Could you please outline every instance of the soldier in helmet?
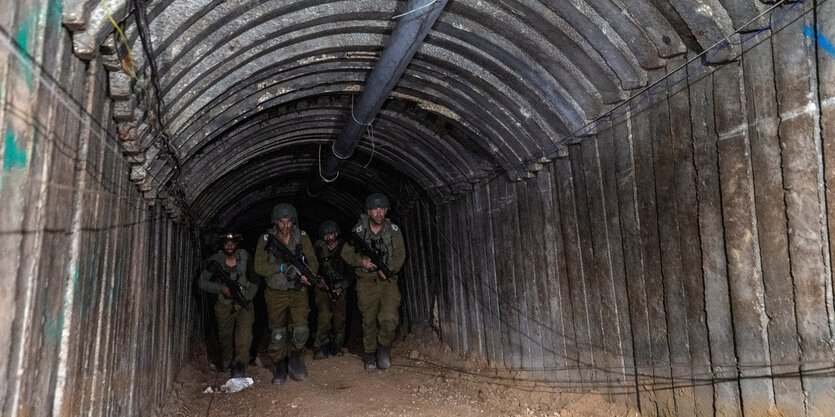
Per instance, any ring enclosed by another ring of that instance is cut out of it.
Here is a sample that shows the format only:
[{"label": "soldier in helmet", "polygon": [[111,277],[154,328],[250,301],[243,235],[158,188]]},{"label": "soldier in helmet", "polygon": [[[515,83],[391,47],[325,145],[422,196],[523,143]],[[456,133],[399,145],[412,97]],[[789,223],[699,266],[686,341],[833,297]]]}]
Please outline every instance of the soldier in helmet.
[{"label": "soldier in helmet", "polygon": [[281,203],[272,210],[273,227],[259,239],[255,256],[255,271],[266,278],[265,300],[267,305],[269,327],[271,331],[271,339],[268,351],[275,365],[273,384],[282,384],[286,382],[288,373],[293,380],[300,381],[307,377],[307,372],[302,355],[302,350],[306,343],[309,333],[307,316],[309,312],[307,289],[313,277],[304,276],[290,261],[282,256],[277,257],[267,248],[272,236],[296,256],[303,255],[312,273],[318,273],[318,262],[309,236],[298,227],[298,217],[295,208],[291,204]]},{"label": "soldier in helmet", "polygon": [[249,354],[252,338],[252,328],[254,320],[254,310],[252,301],[258,289],[258,284],[254,277],[248,275],[249,254],[246,250],[237,248],[241,235],[229,233],[220,236],[222,249],[208,259],[200,278],[199,285],[202,290],[219,295],[214,308],[218,326],[218,333],[222,354],[222,366],[225,371],[231,366],[231,374],[232,378],[243,377],[245,368],[249,361]]},{"label": "soldier in helmet", "polygon": [[324,359],[330,355],[343,356],[342,346],[345,340],[346,309],[347,305],[345,291],[353,282],[353,273],[341,258],[341,253],[343,242],[339,237],[340,230],[338,224],[330,219],[321,223],[319,227],[320,240],[315,241],[314,248],[320,264],[320,273],[325,276],[332,290],[331,295],[324,289],[320,288],[315,291],[315,301],[318,309],[317,334],[314,346],[315,351],[314,360]]},{"label": "soldier in helmet", "polygon": [[389,207],[388,199],[382,194],[377,193],[369,196],[366,200],[366,211],[351,232],[356,234],[355,238],[366,243],[362,246],[373,249],[392,275],[388,276],[359,248],[360,244],[352,245],[350,240],[345,244],[341,253],[343,259],[356,270],[357,282],[356,287],[359,309],[362,316],[364,352],[364,366],[367,371],[390,368],[389,350],[394,338],[399,319],[398,309],[401,299],[397,281],[399,272],[404,263],[406,255],[403,237],[398,227],[386,218]]}]

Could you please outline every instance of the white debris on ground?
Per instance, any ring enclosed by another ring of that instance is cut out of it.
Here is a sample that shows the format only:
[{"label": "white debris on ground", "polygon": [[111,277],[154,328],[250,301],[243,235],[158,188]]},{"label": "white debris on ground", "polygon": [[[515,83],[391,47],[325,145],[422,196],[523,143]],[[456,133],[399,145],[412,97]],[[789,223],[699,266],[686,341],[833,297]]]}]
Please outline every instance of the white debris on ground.
[{"label": "white debris on ground", "polygon": [[215,392],[230,393],[235,393],[253,385],[254,383],[252,378],[247,377],[245,378],[232,378],[230,379],[215,391],[212,386],[207,387],[203,392],[210,394]]},{"label": "white debris on ground", "polygon": [[[606,395],[594,392],[582,394],[562,391],[560,386],[552,386],[544,382],[527,381],[515,372],[492,366],[482,356],[457,356],[433,334],[425,332],[423,336],[411,334],[392,348],[393,367],[385,372],[368,373],[362,368],[360,357],[350,351],[342,356],[314,362],[309,353],[305,357],[310,374],[303,384],[288,383],[280,388],[280,395],[276,395],[276,387],[268,383],[273,376],[271,370],[265,367],[246,367],[247,375],[258,382],[233,395],[215,395],[230,374],[208,370],[205,354],[195,357],[180,372],[177,378],[180,389],[174,390],[163,409],[154,417],[195,417],[235,415],[261,416],[274,415],[292,415],[296,417],[317,417],[355,415],[427,417],[467,416],[500,417],[516,416],[557,417],[638,417],[636,408],[627,404],[611,402]],[[358,341],[354,352],[363,352]]]},{"label": "white debris on ground", "polygon": [[233,378],[229,379],[226,383],[219,387],[219,392],[229,393],[233,393],[238,392],[248,387],[252,386],[254,382],[252,378],[247,377],[245,378]]}]

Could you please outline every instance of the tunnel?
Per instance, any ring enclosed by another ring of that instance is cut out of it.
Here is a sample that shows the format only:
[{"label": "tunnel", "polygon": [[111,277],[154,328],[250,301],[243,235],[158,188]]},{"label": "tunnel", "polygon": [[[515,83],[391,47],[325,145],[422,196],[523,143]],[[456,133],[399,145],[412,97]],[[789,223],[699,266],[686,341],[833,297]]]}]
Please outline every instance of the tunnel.
[{"label": "tunnel", "polygon": [[271,224],[270,211],[282,201],[298,208],[300,227],[315,236],[319,223],[330,218],[347,231],[364,212],[367,195],[382,192],[391,202],[388,217],[402,229],[407,255],[400,277],[400,331],[424,326],[449,348],[449,355],[480,356],[488,366],[514,372],[515,380],[605,394],[647,416],[834,416],[835,410],[835,295],[833,267],[835,220],[835,4],[825,0],[100,0],[5,0],[0,8],[0,263],[3,273],[0,307],[0,413],[4,416],[150,415],[164,403],[182,370],[207,339],[197,278],[220,233],[235,231],[251,251]]}]

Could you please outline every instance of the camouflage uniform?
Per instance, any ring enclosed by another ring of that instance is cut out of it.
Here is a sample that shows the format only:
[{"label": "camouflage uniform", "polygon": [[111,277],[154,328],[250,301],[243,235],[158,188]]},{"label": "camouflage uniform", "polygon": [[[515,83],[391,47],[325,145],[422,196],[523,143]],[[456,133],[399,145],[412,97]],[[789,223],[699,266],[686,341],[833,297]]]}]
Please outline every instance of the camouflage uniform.
[{"label": "camouflage uniform", "polygon": [[236,267],[230,267],[226,265],[224,252],[220,251],[209,258],[200,278],[199,285],[202,290],[219,295],[220,290],[223,285],[218,279],[214,279],[209,267],[212,262],[216,262],[229,279],[240,284],[244,298],[248,301],[247,308],[241,308],[236,312],[233,306],[234,302],[232,298],[221,295],[218,296],[214,309],[218,324],[218,334],[222,352],[223,367],[226,368],[233,364],[244,366],[249,363],[249,352],[252,340],[252,328],[254,320],[254,310],[252,301],[258,289],[258,283],[250,281],[247,276],[248,253],[242,249],[237,249],[235,253],[236,259]]},{"label": "camouflage uniform", "polygon": [[401,297],[398,286],[398,273],[403,265],[406,257],[404,242],[400,229],[388,219],[384,219],[381,230],[375,235],[371,230],[368,216],[363,214],[359,222],[352,230],[371,247],[380,248],[385,255],[387,265],[394,275],[383,280],[376,270],[370,271],[363,268],[363,255],[346,242],[341,253],[343,259],[356,270],[357,281],[356,288],[358,300],[358,307],[362,315],[364,352],[369,355],[376,351],[379,345],[389,347],[394,339],[399,320],[399,308]]},{"label": "camouflage uniform", "polygon": [[322,346],[326,346],[330,342],[334,343],[334,351],[338,351],[344,343],[345,339],[346,309],[347,305],[345,293],[347,288],[353,284],[353,274],[340,256],[342,250],[343,242],[339,240],[334,250],[330,250],[325,240],[318,240],[314,245],[316,253],[320,263],[320,273],[328,277],[329,285],[336,289],[342,289],[342,293],[337,300],[330,300],[328,292],[320,288],[315,291],[315,299],[318,310],[317,333],[314,349],[318,351]]},{"label": "camouflage uniform", "polygon": [[[307,316],[309,312],[307,293],[307,288],[301,285],[298,279],[286,276],[291,266],[287,259],[275,259],[266,249],[269,234],[277,237],[277,229],[273,228],[259,240],[256,250],[255,261],[255,271],[266,279],[265,299],[268,311],[269,326],[271,330],[271,342],[268,349],[270,357],[277,363],[286,357],[291,350],[299,351],[305,346],[309,333]],[[292,229],[290,240],[285,246],[293,253],[301,252],[307,260],[311,272],[318,273],[318,262],[309,236],[294,225]],[[289,314],[289,327],[292,332],[292,347],[288,347],[287,339],[288,331],[288,312]]]}]

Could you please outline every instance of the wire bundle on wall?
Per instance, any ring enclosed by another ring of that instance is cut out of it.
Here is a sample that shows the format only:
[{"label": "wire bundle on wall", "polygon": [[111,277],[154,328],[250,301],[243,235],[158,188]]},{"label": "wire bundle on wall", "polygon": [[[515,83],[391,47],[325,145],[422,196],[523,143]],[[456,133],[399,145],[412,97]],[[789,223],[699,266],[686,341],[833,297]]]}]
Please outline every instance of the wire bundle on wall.
[{"label": "wire bundle on wall", "polygon": [[147,105],[147,113],[151,126],[156,129],[157,133],[147,146],[139,152],[144,153],[159,141],[163,141],[162,153],[174,166],[174,173],[170,181],[173,187],[164,187],[170,189],[170,195],[186,215],[187,221],[193,217],[189,205],[186,200],[185,189],[179,179],[182,164],[171,142],[164,123],[162,117],[165,106],[161,96],[161,88],[159,82],[159,74],[153,52],[146,14],[141,0],[131,0],[136,21],[136,25],[143,52],[151,73],[151,81],[155,91],[153,95],[144,82],[138,78],[131,48],[124,31],[113,17],[107,0],[102,0],[106,15],[118,34],[121,42],[125,47],[128,65],[124,70],[140,87]]}]

